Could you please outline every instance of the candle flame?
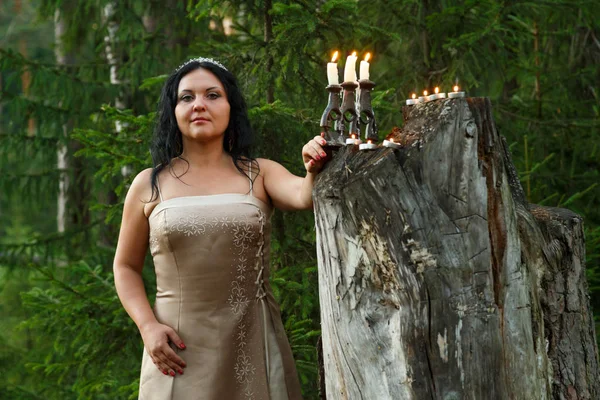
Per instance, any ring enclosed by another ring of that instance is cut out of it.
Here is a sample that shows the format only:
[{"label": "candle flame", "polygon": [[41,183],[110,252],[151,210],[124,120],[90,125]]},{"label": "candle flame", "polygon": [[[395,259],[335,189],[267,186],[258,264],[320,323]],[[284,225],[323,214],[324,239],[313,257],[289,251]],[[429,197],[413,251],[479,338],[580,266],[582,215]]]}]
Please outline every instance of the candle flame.
[{"label": "candle flame", "polygon": [[369,54],[368,52],[365,56],[364,61],[367,62],[368,62],[371,56],[370,52]]},{"label": "candle flame", "polygon": [[337,59],[339,52],[337,51],[335,51],[332,57],[332,58],[331,62],[335,62]]},{"label": "candle flame", "polygon": [[417,97],[415,93],[412,94],[412,99],[416,99],[416,97]]},{"label": "candle flame", "polygon": [[459,86],[457,85],[456,84],[453,88],[454,93],[455,92],[458,92],[459,90]]},{"label": "candle flame", "polygon": [[356,135],[353,133],[352,132],[351,137],[352,139],[356,139]]},{"label": "candle flame", "polygon": [[372,144],[372,140],[370,139],[368,139],[367,142],[368,144]]},{"label": "candle flame", "polygon": [[439,92],[439,87],[435,87],[435,94],[438,94]]},{"label": "candle flame", "polygon": [[355,50],[352,54],[353,57],[356,57],[357,52]]},{"label": "candle flame", "polygon": [[428,91],[426,90],[424,90],[423,93],[424,96],[427,96],[428,95]]},{"label": "candle flame", "polygon": [[394,142],[394,138],[392,137],[388,140],[393,143]]}]

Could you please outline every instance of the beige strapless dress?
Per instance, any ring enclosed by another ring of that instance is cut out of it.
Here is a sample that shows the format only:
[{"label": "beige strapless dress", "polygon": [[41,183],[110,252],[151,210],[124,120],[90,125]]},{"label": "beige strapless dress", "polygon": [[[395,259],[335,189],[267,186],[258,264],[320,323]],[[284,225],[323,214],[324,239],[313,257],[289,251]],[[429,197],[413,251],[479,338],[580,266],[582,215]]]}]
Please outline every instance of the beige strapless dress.
[{"label": "beige strapless dress", "polygon": [[273,296],[269,281],[270,218],[272,211],[271,207],[250,194],[223,194],[219,195],[179,197],[161,201],[154,209],[149,217],[150,231],[150,248],[156,270],[157,290],[154,311],[158,320],[176,330],[186,345],[185,351],[171,346],[188,363],[183,375],[167,376],[160,372],[144,349],[139,390],[139,400],[292,400],[301,399],[300,386],[291,350],[283,328],[279,308]]}]

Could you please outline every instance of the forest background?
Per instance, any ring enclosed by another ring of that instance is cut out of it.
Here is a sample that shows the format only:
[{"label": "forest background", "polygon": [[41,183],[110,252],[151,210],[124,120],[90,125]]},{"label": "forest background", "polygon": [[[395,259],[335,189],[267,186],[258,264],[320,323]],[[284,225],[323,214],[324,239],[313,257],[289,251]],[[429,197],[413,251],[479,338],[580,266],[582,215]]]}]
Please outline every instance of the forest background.
[{"label": "forest background", "polygon": [[[600,2],[593,0],[381,0],[229,1],[53,0],[9,1],[0,1],[0,349],[0,397],[8,399],[136,399],[142,346],[137,329],[120,305],[113,285],[112,264],[124,196],[135,173],[151,165],[148,148],[158,94],[166,75],[191,56],[219,58],[238,78],[249,104],[251,120],[257,137],[255,155],[276,160],[296,174],[302,174],[301,146],[319,131],[318,121],[327,100],[325,67],[334,49],[341,50],[342,62],[350,51],[372,52],[371,79],[377,83],[373,102],[382,138],[402,121],[401,108],[409,94],[439,85],[446,92],[456,81],[470,96],[489,96],[498,128],[507,139],[527,197],[531,203],[570,208],[585,218],[587,276],[595,315],[600,316],[600,28]],[[317,398],[316,346],[319,324],[314,222],[312,212],[277,213],[273,216],[272,279],[299,370],[306,399]],[[155,286],[150,256],[143,273],[151,301]]]}]

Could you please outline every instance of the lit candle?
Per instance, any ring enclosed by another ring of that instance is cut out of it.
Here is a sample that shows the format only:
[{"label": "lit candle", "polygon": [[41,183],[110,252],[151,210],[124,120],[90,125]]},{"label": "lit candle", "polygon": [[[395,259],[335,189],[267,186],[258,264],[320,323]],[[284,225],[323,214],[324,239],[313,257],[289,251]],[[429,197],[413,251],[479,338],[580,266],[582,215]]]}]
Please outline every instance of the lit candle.
[{"label": "lit candle", "polygon": [[369,74],[369,67],[370,65],[368,61],[370,58],[370,53],[367,53],[364,60],[360,62],[360,80],[368,80],[370,75]]},{"label": "lit candle", "polygon": [[395,142],[393,137],[392,137],[388,140],[384,140],[383,142],[383,146],[390,148],[398,149],[402,148],[400,144]]},{"label": "lit candle", "polygon": [[437,94],[437,99],[441,99],[446,98],[446,93],[440,93],[439,91],[439,87],[436,87],[435,90],[436,96]]},{"label": "lit candle", "polygon": [[347,138],[346,141],[346,145],[358,145],[362,143],[359,137],[358,139],[357,136],[355,133],[351,134],[351,138]]},{"label": "lit candle", "polygon": [[457,85],[456,84],[453,88],[453,92],[448,93],[448,97],[451,98],[460,98],[465,97],[465,93],[464,91],[460,91],[459,93],[459,86]]},{"label": "lit candle", "polygon": [[439,92],[439,88],[436,87],[434,90],[436,92],[426,97],[426,101],[432,101],[437,99],[438,98],[437,93]]},{"label": "lit candle", "polygon": [[353,82],[357,80],[356,73],[356,62],[357,58],[356,56],[356,52],[353,52],[352,55],[348,56],[346,61],[344,75],[344,82],[348,82],[351,81]]},{"label": "lit candle", "polygon": [[359,150],[372,150],[377,149],[377,145],[371,142],[373,141],[369,139],[368,141],[367,139],[367,143],[360,144],[359,146]]},{"label": "lit candle", "polygon": [[332,57],[332,61],[327,64],[327,70],[328,84],[331,85],[337,85],[339,84],[339,80],[337,64],[338,51],[335,51],[335,52]]},{"label": "lit candle", "polygon": [[418,98],[419,102],[426,102],[427,100],[428,95],[428,91],[426,90],[423,91],[423,96],[421,96]]},{"label": "lit candle", "polygon": [[406,101],[406,105],[414,105],[419,103],[419,100],[415,97],[417,97],[415,93],[413,93],[411,99],[407,99]]}]

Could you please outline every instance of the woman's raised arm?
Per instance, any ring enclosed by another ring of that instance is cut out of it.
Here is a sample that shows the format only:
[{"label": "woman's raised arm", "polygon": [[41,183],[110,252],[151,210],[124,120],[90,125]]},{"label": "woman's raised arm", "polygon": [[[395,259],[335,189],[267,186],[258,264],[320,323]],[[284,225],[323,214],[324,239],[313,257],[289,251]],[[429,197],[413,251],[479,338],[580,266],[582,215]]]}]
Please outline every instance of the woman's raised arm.
[{"label": "woman's raised arm", "polygon": [[301,177],[294,175],[281,165],[273,161],[263,159],[259,160],[260,167],[264,177],[264,186],[267,193],[276,207],[283,210],[300,210],[311,209],[313,205],[312,198],[312,192],[314,180],[319,172],[327,161],[326,154],[322,147],[326,142],[322,137],[316,136],[303,146],[302,153],[303,160],[307,173],[305,177]]}]

